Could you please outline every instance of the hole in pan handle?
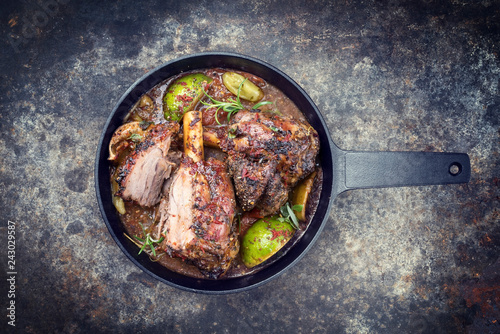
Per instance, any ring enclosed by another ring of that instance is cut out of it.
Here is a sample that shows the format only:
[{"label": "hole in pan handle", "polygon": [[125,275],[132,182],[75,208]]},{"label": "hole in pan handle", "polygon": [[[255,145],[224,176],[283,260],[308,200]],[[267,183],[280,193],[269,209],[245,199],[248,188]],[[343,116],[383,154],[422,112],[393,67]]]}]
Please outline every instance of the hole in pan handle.
[{"label": "hole in pan handle", "polygon": [[345,190],[360,188],[369,188],[388,187],[411,186],[466,183],[469,182],[471,170],[470,169],[470,160],[468,155],[463,153],[417,152],[383,152],[345,151],[344,157],[345,167]]}]

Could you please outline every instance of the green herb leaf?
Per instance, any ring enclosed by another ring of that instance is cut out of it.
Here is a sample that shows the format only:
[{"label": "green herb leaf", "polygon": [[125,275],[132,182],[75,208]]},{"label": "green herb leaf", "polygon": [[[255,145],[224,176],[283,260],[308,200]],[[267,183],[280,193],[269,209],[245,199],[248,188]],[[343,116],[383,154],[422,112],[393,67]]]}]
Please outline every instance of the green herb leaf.
[{"label": "green herb leaf", "polygon": [[281,214],[284,218],[288,218],[289,214],[286,208],[286,205],[283,205],[280,209]]},{"label": "green herb leaf", "polygon": [[298,220],[295,215],[295,214],[289,204],[288,202],[286,205],[286,208],[289,214],[289,217],[290,221],[289,221],[291,224],[295,229],[299,229],[299,224]]},{"label": "green herb leaf", "polygon": [[265,105],[271,104],[274,102],[266,101],[262,101],[258,103],[253,106],[252,109],[257,109],[262,106]]},{"label": "green herb leaf", "polygon": [[273,126],[269,126],[269,127],[272,131],[277,132],[279,131],[279,129]]},{"label": "green herb leaf", "polygon": [[[149,245],[152,252],[155,257],[156,255],[155,248],[151,241],[151,238],[150,241]],[[148,236],[149,238],[149,235]]]},{"label": "green herb leaf", "polygon": [[228,137],[232,139],[236,137],[236,128],[229,128],[228,133]]},{"label": "green herb leaf", "polygon": [[139,252],[137,253],[139,254],[143,253],[142,252],[145,248],[147,244],[145,242],[142,247],[141,247]]},{"label": "green herb leaf", "polygon": [[133,140],[131,141],[137,142],[141,141],[143,137],[140,134],[134,133],[133,134],[132,133],[128,139]]},{"label": "green herb leaf", "polygon": [[141,242],[145,243],[143,242],[145,242],[144,239],[139,238],[139,237],[134,235],[134,239],[135,238]]},{"label": "green herb leaf", "polygon": [[[282,217],[277,219],[281,222],[287,221],[287,222],[291,224],[294,229],[299,229],[299,223],[297,218],[293,210],[296,210],[291,208],[289,203],[288,202],[280,208],[281,215]],[[294,208],[298,208],[300,206],[301,208],[301,205],[295,205]]]},{"label": "green herb leaf", "polygon": [[156,240],[151,237],[150,233],[146,233],[146,231],[142,223],[140,221],[139,224],[140,225],[144,235],[145,235],[145,239],[143,239],[139,237],[134,235],[134,239],[135,238],[141,242],[142,242],[142,246],[139,251],[138,254],[140,254],[145,250],[148,245],[153,255],[156,257],[155,244],[161,243],[164,239],[163,235],[160,239]]},{"label": "green herb leaf", "polygon": [[296,204],[298,205],[295,205],[292,207],[293,211],[299,212],[303,210],[303,205],[302,205]]}]

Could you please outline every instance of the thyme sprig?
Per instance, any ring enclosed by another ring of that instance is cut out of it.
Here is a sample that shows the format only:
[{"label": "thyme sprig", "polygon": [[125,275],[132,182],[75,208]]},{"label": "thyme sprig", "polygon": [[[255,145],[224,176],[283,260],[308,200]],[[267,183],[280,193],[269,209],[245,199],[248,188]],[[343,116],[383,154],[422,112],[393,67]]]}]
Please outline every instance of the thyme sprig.
[{"label": "thyme sprig", "polygon": [[[231,116],[241,110],[245,109],[241,102],[240,97],[240,93],[244,82],[249,79],[246,79],[241,82],[238,88],[236,99],[230,98],[226,102],[216,100],[212,97],[203,89],[204,94],[209,98],[212,103],[208,103],[203,101],[200,102],[209,108],[217,108],[215,115],[215,119],[218,124],[222,125],[218,119],[218,113],[220,109],[228,113],[227,119],[229,123],[229,121]],[[257,109],[263,105],[272,104],[272,102],[268,101],[261,101],[253,106],[252,109]]]},{"label": "thyme sprig", "polygon": [[298,212],[302,210],[303,206],[304,205],[294,205],[292,208],[288,202],[280,208],[281,216],[283,216],[277,219],[281,222],[285,221],[291,224],[294,229],[299,229],[299,223],[294,211]]},{"label": "thyme sprig", "polygon": [[146,233],[146,231],[142,223],[140,221],[139,224],[141,226],[143,233],[143,235],[146,235],[144,239],[134,235],[134,236],[138,241],[142,242],[142,246],[138,254],[140,254],[144,251],[147,246],[149,246],[153,255],[156,256],[155,245],[163,241],[164,237],[162,236],[160,239],[156,240],[151,237],[150,233]]}]

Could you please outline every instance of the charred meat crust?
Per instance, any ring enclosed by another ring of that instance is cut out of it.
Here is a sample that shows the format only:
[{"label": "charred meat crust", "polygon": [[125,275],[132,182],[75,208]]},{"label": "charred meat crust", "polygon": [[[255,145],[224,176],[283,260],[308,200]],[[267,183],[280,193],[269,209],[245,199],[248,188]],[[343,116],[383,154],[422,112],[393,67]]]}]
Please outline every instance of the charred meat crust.
[{"label": "charred meat crust", "polygon": [[239,250],[239,242],[234,224],[235,206],[234,192],[224,163],[215,159],[210,158],[206,161],[201,161],[194,163],[191,159],[186,157],[182,162],[180,167],[173,177],[168,193],[161,202],[160,207],[161,216],[157,234],[166,237],[161,246],[170,256],[180,257],[197,266],[204,275],[211,278],[216,278],[226,272]]},{"label": "charred meat crust", "polygon": [[264,192],[269,179],[275,174],[277,163],[275,160],[267,161],[253,161],[250,159],[246,158],[244,154],[236,153],[229,156],[228,159],[229,173],[233,176],[237,198],[240,205],[244,211],[249,211],[253,209]]},{"label": "charred meat crust", "polygon": [[262,216],[274,213],[286,202],[288,191],[300,181],[314,171],[316,166],[316,159],[319,149],[319,138],[317,133],[309,124],[268,112],[253,111],[241,111],[233,117],[229,126],[230,135],[223,139],[220,144],[223,151],[228,154],[229,173],[233,178],[238,199],[244,211],[258,207]]}]

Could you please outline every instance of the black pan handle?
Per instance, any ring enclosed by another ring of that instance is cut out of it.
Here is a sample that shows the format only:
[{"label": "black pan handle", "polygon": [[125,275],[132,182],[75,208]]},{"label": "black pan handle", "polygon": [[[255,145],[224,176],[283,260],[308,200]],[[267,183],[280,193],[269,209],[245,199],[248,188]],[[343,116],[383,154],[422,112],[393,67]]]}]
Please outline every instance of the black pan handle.
[{"label": "black pan handle", "polygon": [[470,160],[468,154],[458,153],[418,152],[374,152],[352,151],[344,151],[345,175],[345,190],[361,188],[371,188],[428,185],[465,183],[469,181],[471,172],[470,167]]}]

